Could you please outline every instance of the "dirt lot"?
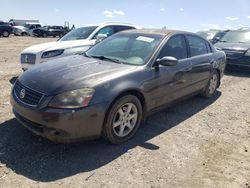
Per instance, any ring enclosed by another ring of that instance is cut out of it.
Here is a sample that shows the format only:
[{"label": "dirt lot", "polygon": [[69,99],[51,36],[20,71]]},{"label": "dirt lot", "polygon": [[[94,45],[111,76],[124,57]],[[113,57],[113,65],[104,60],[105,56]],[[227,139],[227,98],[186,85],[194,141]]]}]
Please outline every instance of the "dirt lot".
[{"label": "dirt lot", "polygon": [[114,146],[101,140],[70,144],[56,144],[34,135],[21,126],[15,119],[11,111],[11,107],[9,103],[9,95],[14,78],[22,73],[19,61],[19,54],[24,48],[33,44],[56,40],[52,38],[46,39],[23,37],[12,37],[10,38],[0,38],[0,159],[0,187],[188,187],[206,187],[210,188],[225,187],[250,187],[250,73],[230,72],[224,77],[220,90],[215,98],[208,100],[196,97],[178,104],[150,117],[140,129],[135,138],[125,144]]}]

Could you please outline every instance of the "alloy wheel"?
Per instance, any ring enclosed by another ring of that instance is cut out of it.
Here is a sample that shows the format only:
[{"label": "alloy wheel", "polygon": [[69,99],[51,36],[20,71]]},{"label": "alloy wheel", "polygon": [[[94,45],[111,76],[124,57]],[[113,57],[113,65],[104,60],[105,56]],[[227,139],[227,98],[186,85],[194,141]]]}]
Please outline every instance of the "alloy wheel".
[{"label": "alloy wheel", "polygon": [[119,108],[115,114],[112,125],[114,133],[119,137],[124,137],[131,133],[135,126],[137,122],[138,116],[138,110],[135,104],[131,103],[126,103]]}]

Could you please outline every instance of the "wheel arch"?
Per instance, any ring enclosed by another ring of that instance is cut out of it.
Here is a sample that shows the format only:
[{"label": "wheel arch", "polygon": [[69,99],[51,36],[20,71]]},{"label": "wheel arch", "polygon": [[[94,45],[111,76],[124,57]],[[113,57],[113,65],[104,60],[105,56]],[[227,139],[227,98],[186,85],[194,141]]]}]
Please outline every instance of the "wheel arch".
[{"label": "wheel arch", "polygon": [[136,88],[129,88],[131,89],[127,89],[120,92],[112,98],[111,103],[109,104],[107,109],[105,113],[104,124],[106,121],[107,115],[109,112],[114,103],[119,99],[124,96],[129,95],[133,95],[138,98],[141,103],[142,107],[142,113],[143,111],[142,118],[143,119],[144,119],[146,115],[147,110],[147,106],[145,97],[143,93],[139,90]]}]

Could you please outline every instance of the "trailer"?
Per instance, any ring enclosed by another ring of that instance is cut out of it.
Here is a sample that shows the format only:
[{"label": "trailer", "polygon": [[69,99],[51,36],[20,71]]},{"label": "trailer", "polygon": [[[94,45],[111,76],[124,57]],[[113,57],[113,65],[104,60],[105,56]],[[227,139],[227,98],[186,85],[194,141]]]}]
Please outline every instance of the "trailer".
[{"label": "trailer", "polygon": [[8,21],[10,22],[9,23],[14,26],[19,26],[17,25],[23,26],[27,23],[35,23],[39,24],[39,20],[33,19],[35,20],[21,19],[12,19]]}]

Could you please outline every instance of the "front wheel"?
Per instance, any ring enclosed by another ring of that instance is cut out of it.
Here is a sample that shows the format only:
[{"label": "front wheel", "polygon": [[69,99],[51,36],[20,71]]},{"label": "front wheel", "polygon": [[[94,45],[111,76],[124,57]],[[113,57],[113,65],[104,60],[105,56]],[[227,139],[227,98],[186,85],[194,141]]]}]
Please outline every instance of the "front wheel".
[{"label": "front wheel", "polygon": [[9,37],[10,33],[7,31],[3,31],[3,35],[2,33],[3,37]]},{"label": "front wheel", "polygon": [[216,92],[219,85],[219,75],[217,71],[214,71],[211,76],[209,82],[204,91],[202,94],[202,96],[206,98],[210,98],[214,96]]},{"label": "front wheel", "polygon": [[137,97],[132,95],[126,95],[117,100],[112,106],[107,115],[103,130],[103,137],[109,141],[114,144],[118,144],[126,141],[133,137],[140,125],[142,117],[142,107],[141,103]]}]

